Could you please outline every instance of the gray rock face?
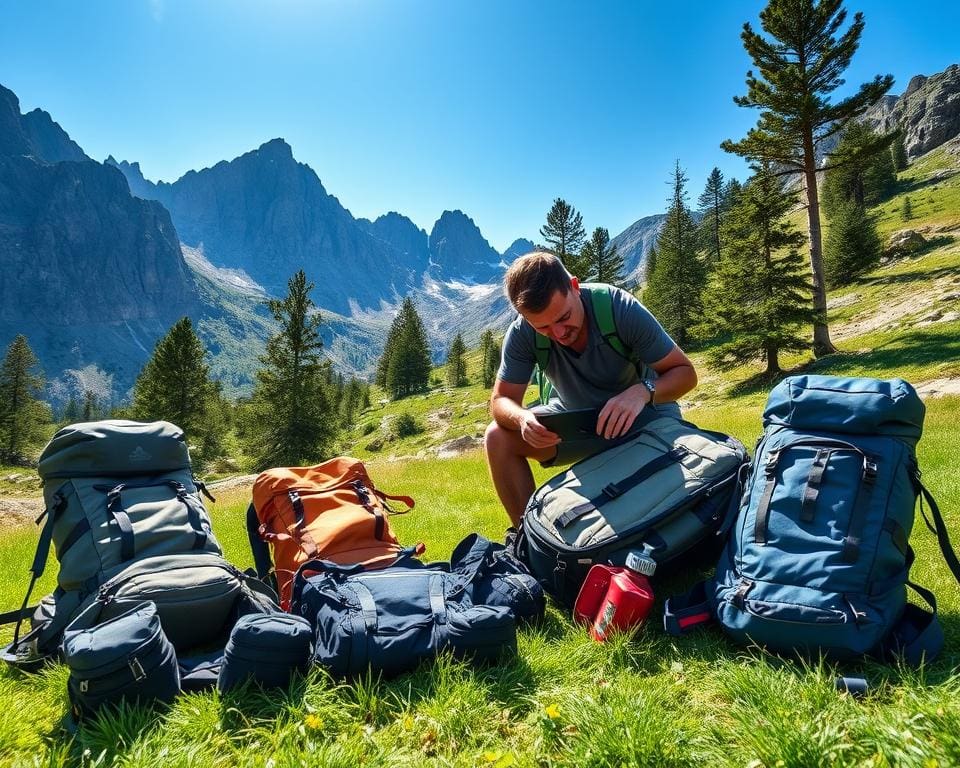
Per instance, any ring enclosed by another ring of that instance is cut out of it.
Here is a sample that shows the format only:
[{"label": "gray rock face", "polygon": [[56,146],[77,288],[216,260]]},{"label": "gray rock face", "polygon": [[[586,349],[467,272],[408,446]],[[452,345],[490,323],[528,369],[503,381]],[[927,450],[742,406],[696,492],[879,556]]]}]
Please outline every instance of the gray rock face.
[{"label": "gray rock face", "polygon": [[918,75],[912,78],[901,97],[888,96],[870,108],[864,116],[864,121],[876,130],[889,131],[898,127],[904,129],[904,139],[908,156],[917,157],[943,144],[960,133],[960,65],[954,63],[943,72],[930,76]]},{"label": "gray rock face", "polygon": [[624,258],[625,274],[629,282],[637,281],[642,277],[647,256],[654,245],[666,218],[665,213],[641,218],[621,233],[612,239],[611,244],[616,246],[618,251]]},{"label": "gray rock face", "polygon": [[50,379],[67,368],[81,368],[91,363],[106,364],[122,387],[129,386],[160,336],[181,316],[196,311],[200,298],[180,251],[179,241],[167,211],[159,204],[133,198],[121,173],[88,159],[61,127],[40,110],[21,116],[17,99],[11,92],[0,87],[0,343],[5,344],[17,333],[25,333]]},{"label": "gray rock face", "polygon": [[516,240],[506,249],[502,255],[502,260],[506,265],[510,265],[518,257],[536,250],[536,245],[532,241],[521,238]]},{"label": "gray rock face", "polygon": [[89,160],[80,148],[58,124],[54,122],[48,113],[38,109],[21,116],[19,101],[13,92],[0,85],[0,156],[14,156],[29,155],[37,162],[54,163],[66,160],[78,161]]},{"label": "gray rock face", "polygon": [[[208,169],[191,171],[172,184],[145,182],[136,164],[118,163],[132,189],[162,203],[170,212],[183,244],[199,248],[217,266],[243,270],[273,295],[285,293],[287,280],[301,268],[316,285],[314,300],[322,307],[348,313],[354,305],[376,308],[384,298],[405,294],[410,278],[422,265],[422,254],[407,255],[372,232],[378,224],[361,225],[325,188],[312,169],[294,160],[290,146],[278,138],[230,162],[223,161]],[[390,221],[382,229],[390,229]]]},{"label": "gray rock face", "polygon": [[429,238],[430,263],[437,277],[460,280],[472,283],[484,283],[495,279],[502,271],[500,254],[491,247],[471,218],[459,210],[444,211],[435,224]]},{"label": "gray rock face", "polygon": [[908,229],[895,232],[890,236],[887,245],[884,250],[884,256],[889,258],[914,254],[924,248],[927,244],[927,240],[919,233],[913,230]]}]

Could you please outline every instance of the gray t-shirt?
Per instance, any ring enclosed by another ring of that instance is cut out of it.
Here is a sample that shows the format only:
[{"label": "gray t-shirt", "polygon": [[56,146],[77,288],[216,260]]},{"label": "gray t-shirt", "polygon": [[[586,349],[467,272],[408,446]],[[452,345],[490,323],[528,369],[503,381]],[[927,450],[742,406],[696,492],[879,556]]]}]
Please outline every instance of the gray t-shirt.
[{"label": "gray t-shirt", "polygon": [[[581,290],[589,330],[586,348],[580,353],[552,341],[546,373],[554,388],[551,405],[559,405],[565,409],[600,408],[612,397],[641,380],[637,366],[625,359],[603,339],[595,316],[589,291]],[[617,333],[634,358],[645,365],[659,361],[673,349],[675,343],[650,312],[630,294],[618,288],[611,288],[612,310]],[[536,364],[535,342],[536,332],[519,314],[509,327],[504,340],[498,378],[509,383],[528,384]],[[680,409],[674,401],[655,405],[659,414],[680,417]]]}]

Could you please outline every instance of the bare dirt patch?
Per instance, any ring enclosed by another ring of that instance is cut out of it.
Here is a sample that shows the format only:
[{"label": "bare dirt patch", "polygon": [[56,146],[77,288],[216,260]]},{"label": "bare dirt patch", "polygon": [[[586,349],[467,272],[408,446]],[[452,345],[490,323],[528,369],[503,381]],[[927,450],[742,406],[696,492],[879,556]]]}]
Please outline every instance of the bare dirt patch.
[{"label": "bare dirt patch", "polygon": [[34,524],[35,519],[43,512],[44,504],[42,498],[0,497],[0,529],[15,527]]},{"label": "bare dirt patch", "polygon": [[943,378],[920,383],[915,387],[919,395],[924,399],[955,395],[960,395],[960,378]]}]

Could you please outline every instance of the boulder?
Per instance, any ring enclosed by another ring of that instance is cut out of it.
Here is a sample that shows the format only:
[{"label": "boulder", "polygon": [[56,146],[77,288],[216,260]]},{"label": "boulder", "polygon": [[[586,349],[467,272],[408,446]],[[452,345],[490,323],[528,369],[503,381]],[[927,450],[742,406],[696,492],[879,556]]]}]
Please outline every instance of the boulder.
[{"label": "boulder", "polygon": [[438,458],[450,458],[458,456],[465,452],[481,447],[483,443],[483,439],[468,435],[464,435],[441,444],[436,450]]},{"label": "boulder", "polygon": [[886,248],[884,250],[884,256],[890,257],[907,256],[912,255],[923,249],[927,244],[927,240],[919,233],[914,230],[908,230],[896,231],[891,235]]}]

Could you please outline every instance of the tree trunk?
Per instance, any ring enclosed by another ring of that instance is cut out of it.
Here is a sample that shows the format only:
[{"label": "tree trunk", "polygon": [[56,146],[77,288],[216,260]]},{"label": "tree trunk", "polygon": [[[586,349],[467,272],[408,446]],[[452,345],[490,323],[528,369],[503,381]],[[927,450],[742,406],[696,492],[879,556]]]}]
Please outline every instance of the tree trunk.
[{"label": "tree trunk", "polygon": [[804,177],[806,189],[809,237],[810,241],[810,260],[813,288],[813,302],[815,314],[813,340],[813,350],[815,357],[821,357],[837,351],[830,339],[827,321],[827,302],[822,259],[822,241],[818,193],[816,178],[816,163],[811,130],[806,130],[804,138]]},{"label": "tree trunk", "polygon": [[765,354],[767,365],[765,374],[769,376],[780,372],[780,368],[778,360],[778,348],[776,344],[768,343],[765,350]]}]

